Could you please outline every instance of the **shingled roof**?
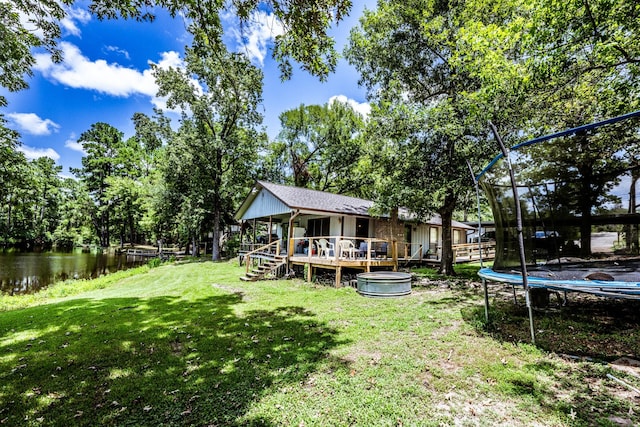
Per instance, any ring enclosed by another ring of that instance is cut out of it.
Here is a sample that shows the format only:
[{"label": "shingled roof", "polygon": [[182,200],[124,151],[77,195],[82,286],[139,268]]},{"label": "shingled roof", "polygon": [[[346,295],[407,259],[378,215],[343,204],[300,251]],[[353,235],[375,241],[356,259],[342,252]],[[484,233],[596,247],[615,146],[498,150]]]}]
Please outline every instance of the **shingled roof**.
[{"label": "shingled roof", "polygon": [[369,216],[369,209],[373,206],[373,202],[368,200],[347,196],[303,188],[276,184],[258,180],[257,185],[265,189],[271,193],[277,198],[292,209],[307,210],[353,215]]},{"label": "shingled roof", "polygon": [[[298,187],[276,184],[264,181],[257,181],[253,191],[245,200],[235,216],[238,219],[242,218],[261,191],[266,191],[292,211],[297,210],[307,213],[321,213],[345,215],[370,216],[369,209],[373,207],[374,202],[369,200]],[[401,219],[413,221],[418,220],[405,208],[400,208],[399,215]],[[441,218],[435,214],[427,223],[434,225],[441,225]],[[474,228],[454,220],[452,226],[459,228]]]}]

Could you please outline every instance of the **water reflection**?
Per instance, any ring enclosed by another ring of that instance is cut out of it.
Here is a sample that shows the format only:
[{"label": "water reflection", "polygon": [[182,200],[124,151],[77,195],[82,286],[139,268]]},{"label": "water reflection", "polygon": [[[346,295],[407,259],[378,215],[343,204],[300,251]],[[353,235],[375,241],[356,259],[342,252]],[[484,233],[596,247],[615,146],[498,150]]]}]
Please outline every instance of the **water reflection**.
[{"label": "water reflection", "polygon": [[0,292],[9,295],[32,293],[48,286],[53,283],[70,279],[76,279],[95,278],[99,276],[145,263],[148,259],[111,253],[91,253],[79,251],[70,253],[56,252],[0,252]]}]

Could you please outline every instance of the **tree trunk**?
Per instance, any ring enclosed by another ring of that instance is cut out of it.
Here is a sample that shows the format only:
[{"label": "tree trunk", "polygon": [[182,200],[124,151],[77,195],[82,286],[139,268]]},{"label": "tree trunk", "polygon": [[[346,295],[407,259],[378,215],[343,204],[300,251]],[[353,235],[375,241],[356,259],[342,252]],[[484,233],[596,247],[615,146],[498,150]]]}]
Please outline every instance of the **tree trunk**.
[{"label": "tree trunk", "polygon": [[581,247],[580,251],[581,257],[586,258],[591,256],[591,216],[590,212],[588,213],[583,213],[582,218],[580,224],[580,235]]},{"label": "tree trunk", "polygon": [[448,275],[452,276],[455,275],[454,266],[454,260],[452,246],[452,218],[455,205],[455,197],[450,191],[445,197],[445,201],[442,208],[439,212],[442,223],[442,254],[439,271],[440,274]]},{"label": "tree trunk", "polygon": [[11,198],[12,200],[12,193],[9,193],[8,202],[7,224],[5,234],[5,241],[4,243],[6,244],[11,234],[12,224],[12,206],[13,204]]},{"label": "tree trunk", "polygon": [[[579,208],[581,212],[580,231],[580,239],[581,245],[580,252],[580,256],[584,258],[591,256],[591,229],[592,217],[591,210],[596,200],[592,186],[594,180],[593,171],[593,165],[594,161],[589,159],[577,162],[577,169],[580,175],[579,187]],[[588,145],[587,137],[585,133],[576,134],[577,143],[580,148],[580,152],[586,152]]]},{"label": "tree trunk", "polygon": [[[638,230],[636,224],[630,224],[625,226],[625,234],[626,248],[628,253],[633,254],[638,254]],[[630,189],[629,205],[628,210],[629,214],[635,214],[637,209],[636,194],[637,181],[640,177],[635,170],[632,174]]]},{"label": "tree trunk", "polygon": [[212,254],[212,260],[215,261],[220,260],[221,256],[220,251],[220,233],[221,211],[221,200],[222,182],[220,174],[222,170],[222,161],[223,153],[219,150],[217,150],[215,159],[216,165],[215,170],[216,172],[213,178],[213,210],[214,208],[213,217],[213,231]]},{"label": "tree trunk", "polygon": [[221,259],[220,252],[220,213],[218,208],[214,213],[213,226],[213,231],[212,254],[212,260],[216,261]]},{"label": "tree trunk", "polygon": [[581,215],[580,228],[580,240],[581,244],[580,253],[581,257],[586,258],[591,256],[591,232],[592,218],[591,211],[592,205],[589,190],[588,183],[583,183],[583,196],[580,202]]}]

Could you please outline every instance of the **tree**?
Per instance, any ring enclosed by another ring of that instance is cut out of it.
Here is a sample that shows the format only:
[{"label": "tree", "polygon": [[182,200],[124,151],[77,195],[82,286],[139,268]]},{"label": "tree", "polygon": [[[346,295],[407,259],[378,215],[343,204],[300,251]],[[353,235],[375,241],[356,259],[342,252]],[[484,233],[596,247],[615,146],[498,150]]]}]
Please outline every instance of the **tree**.
[{"label": "tree", "polygon": [[96,236],[91,219],[91,209],[94,205],[90,195],[83,182],[72,178],[67,178],[63,180],[60,190],[61,196],[59,207],[59,220],[53,235],[53,241],[56,247],[70,249],[77,244],[86,244],[93,243]]},{"label": "tree", "polygon": [[[441,216],[443,224],[441,273],[453,274],[453,254],[451,246],[451,220],[462,195],[471,184],[467,163],[481,164],[487,141],[487,121],[495,116],[503,117],[498,108],[491,106],[499,94],[506,95],[507,91],[496,90],[497,77],[477,70],[479,63],[493,70],[505,67],[498,75],[513,75],[507,80],[509,88],[522,77],[511,67],[516,61],[507,60],[507,52],[513,56],[517,42],[512,29],[522,25],[511,13],[517,5],[510,2],[490,4],[468,1],[457,2],[426,0],[379,1],[377,12],[367,11],[361,19],[359,28],[352,30],[346,56],[361,74],[361,80],[375,104],[369,123],[370,147],[372,151],[372,164],[380,164],[376,200],[380,210],[394,211],[401,206],[407,207],[422,217],[428,217],[435,211]],[[482,53],[488,50],[488,40],[482,36],[491,36],[503,44],[490,45],[499,51],[486,59]]]},{"label": "tree", "polygon": [[23,153],[16,151],[17,144],[13,138],[7,138],[5,139],[0,139],[0,228],[2,235],[4,245],[8,244],[14,236],[15,214],[16,207],[19,203],[18,194],[24,189],[24,177],[27,176],[26,171],[28,167],[27,161]]},{"label": "tree", "polygon": [[198,235],[206,230],[207,214],[211,214],[209,225],[213,233],[213,260],[220,259],[220,232],[223,224],[231,217],[239,197],[252,183],[251,167],[255,163],[264,135],[254,129],[263,120],[256,107],[261,102],[262,72],[250,64],[244,56],[228,52],[219,40],[210,40],[202,33],[187,50],[185,59],[186,69],[154,69],[159,88],[159,96],[168,96],[167,105],[171,108],[179,107],[184,111],[179,130],[169,144],[165,170],[166,187],[179,208],[182,225],[186,227],[195,249]]},{"label": "tree", "polygon": [[72,169],[72,172],[82,180],[93,199],[94,205],[91,210],[91,217],[101,246],[105,247],[109,246],[111,239],[111,217],[115,204],[121,199],[112,200],[108,191],[110,183],[109,177],[121,177],[138,178],[140,171],[140,164],[139,149],[134,138],[123,142],[123,133],[107,123],[100,122],[92,125],[91,129],[81,134],[78,140],[87,154],[82,160],[83,167],[78,169]]},{"label": "tree", "polygon": [[[333,22],[338,23],[350,12],[351,0],[318,0],[311,3],[301,0],[242,0],[203,2],[195,2],[188,0],[150,0],[146,1],[126,0],[122,1],[94,0],[88,4],[88,10],[100,19],[135,19],[139,21],[154,21],[156,8],[166,9],[172,16],[182,16],[189,24],[188,28],[195,33],[204,32],[212,39],[221,35],[223,31],[221,15],[228,12],[235,13],[241,29],[251,20],[256,12],[266,9],[271,11],[282,24],[284,32],[276,37],[273,56],[279,61],[283,79],[292,75],[292,60],[300,64],[301,68],[324,80],[335,68],[338,58],[333,39],[326,32]],[[54,63],[63,60],[57,41],[61,33],[60,24],[69,14],[69,8],[78,2],[71,0],[56,1],[48,0],[35,0],[23,1],[11,0],[0,4],[0,20],[3,24],[0,29],[0,86],[10,91],[17,91],[29,87],[25,77],[32,75],[32,68],[35,63],[33,52],[35,48],[42,48],[51,53]],[[0,107],[6,106],[6,98],[0,95]],[[0,128],[4,128],[4,122],[0,119]]]},{"label": "tree", "polygon": [[34,213],[33,229],[35,233],[36,242],[41,245],[47,243],[51,243],[53,234],[56,228],[60,218],[59,207],[61,200],[61,192],[62,181],[58,174],[62,171],[62,166],[56,165],[53,159],[46,157],[42,157],[34,160],[30,163],[33,175],[32,186],[34,201],[33,209]]},{"label": "tree", "polygon": [[[348,105],[335,100],[331,104],[303,106],[284,112],[280,115],[281,129],[277,139],[269,147],[269,160],[275,169],[282,174],[280,181],[291,180],[295,186],[358,196],[362,196],[363,185],[359,176],[357,166],[363,152],[363,141],[364,121],[361,115]],[[277,177],[277,172],[271,175]]]},{"label": "tree", "polygon": [[[600,129],[593,133],[581,132],[569,137],[557,139],[544,144],[537,144],[529,149],[530,156],[538,160],[534,163],[525,160],[521,173],[522,179],[528,183],[545,183],[555,188],[554,210],[566,212],[570,216],[579,217],[580,229],[580,256],[585,257],[591,256],[591,235],[592,219],[595,209],[610,202],[618,202],[611,199],[610,191],[615,185],[619,184],[622,176],[637,167],[637,161],[640,157],[637,133],[638,125],[625,123]],[[575,94],[572,100],[564,99],[559,101],[551,96],[545,111],[553,118],[544,124],[553,126],[559,130],[576,127],[624,113],[614,105],[621,105],[619,95],[610,88],[603,88],[596,82],[589,82],[582,85],[571,85]]]},{"label": "tree", "polygon": [[[530,54],[531,77],[536,90],[531,97],[532,110],[531,124],[537,134],[562,130],[606,119],[638,109],[640,102],[639,80],[640,76],[640,45],[637,34],[640,29],[637,7],[625,1],[575,0],[560,3],[546,0],[537,1],[532,16],[533,26],[526,39],[525,47]],[[537,179],[561,181],[563,196],[558,201],[560,207],[580,216],[580,255],[586,257],[591,255],[591,236],[592,216],[595,208],[602,204],[609,189],[617,183],[623,170],[635,167],[629,162],[640,157],[636,134],[638,126],[637,122],[627,122],[611,130],[600,130],[595,134],[580,133],[533,149],[538,157],[549,160],[529,175]]]}]

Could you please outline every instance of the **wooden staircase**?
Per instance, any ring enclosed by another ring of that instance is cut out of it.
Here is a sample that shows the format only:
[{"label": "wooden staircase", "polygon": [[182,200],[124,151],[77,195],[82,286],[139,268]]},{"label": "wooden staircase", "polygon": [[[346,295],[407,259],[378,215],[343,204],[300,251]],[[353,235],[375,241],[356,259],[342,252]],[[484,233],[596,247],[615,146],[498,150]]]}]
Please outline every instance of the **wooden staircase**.
[{"label": "wooden staircase", "polygon": [[277,256],[274,255],[270,260],[268,257],[262,257],[257,266],[252,269],[243,276],[239,278],[244,281],[253,281],[264,280],[270,278],[275,278],[285,276],[287,269],[287,257],[279,255]]},{"label": "wooden staircase", "polygon": [[246,274],[239,278],[243,281],[253,281],[264,280],[270,278],[274,278],[283,277],[287,272],[287,255],[280,255],[280,246],[279,241],[259,248],[244,255],[244,262],[246,266]]}]

